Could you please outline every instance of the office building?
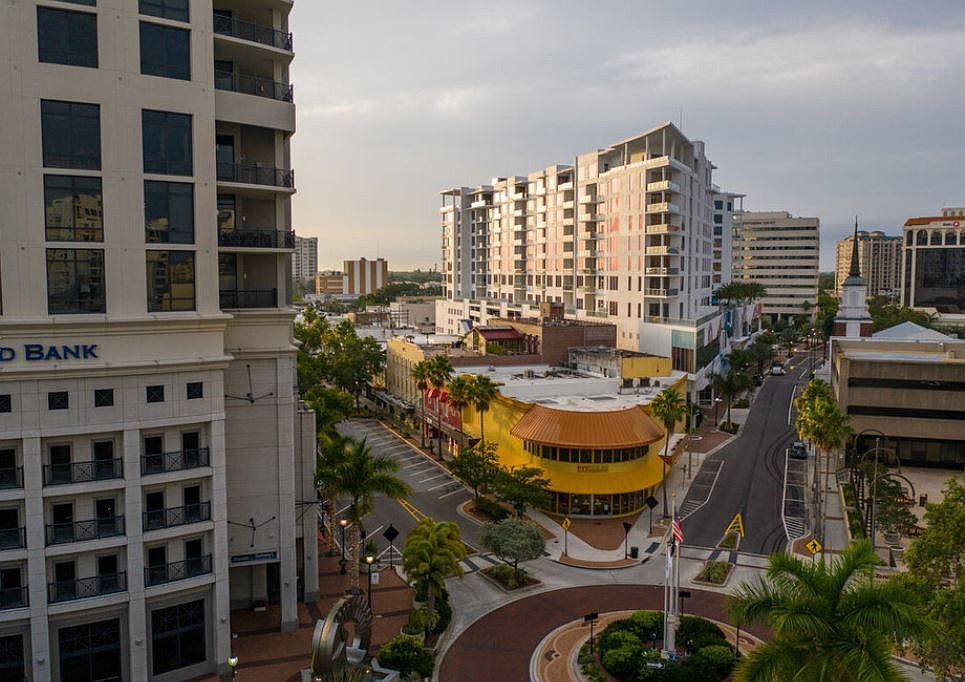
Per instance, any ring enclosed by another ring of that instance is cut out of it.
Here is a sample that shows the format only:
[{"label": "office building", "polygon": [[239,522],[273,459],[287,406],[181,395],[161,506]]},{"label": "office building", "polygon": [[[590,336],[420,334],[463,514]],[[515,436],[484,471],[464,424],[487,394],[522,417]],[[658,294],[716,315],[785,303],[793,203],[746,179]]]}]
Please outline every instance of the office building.
[{"label": "office building", "polygon": [[715,185],[713,199],[713,266],[712,284],[714,289],[733,280],[733,231],[735,223],[735,217],[739,217],[743,210],[743,198],[747,195],[725,192],[721,192]]},{"label": "office building", "polygon": [[944,320],[959,322],[965,320],[965,208],[944,208],[941,216],[909,218],[903,227],[904,251],[902,274],[901,303],[906,306],[936,313]]},{"label": "office building", "polygon": [[344,290],[344,273],[337,271],[324,271],[316,273],[315,279],[315,294],[323,297],[343,295]]},{"label": "office building", "polygon": [[768,291],[762,302],[762,313],[775,319],[784,319],[798,315],[810,314],[817,300],[819,265],[819,218],[795,217],[784,211],[760,212],[743,211],[734,228],[733,257],[733,280],[760,283]]},{"label": "office building", "polygon": [[296,120],[287,71],[293,56],[288,20],[291,3],[262,0],[128,0],[72,1],[0,0],[0,203],[5,215],[0,237],[0,538],[0,648],[5,678],[35,680],[182,680],[223,671],[231,649],[231,609],[278,603],[283,629],[298,626],[298,599],[318,596],[316,519],[295,503],[313,499],[314,420],[293,395],[295,366],[290,289],[292,171],[289,144]]},{"label": "office building", "polygon": [[318,259],[318,237],[302,237],[295,235],[295,250],[291,257],[292,261],[292,276],[296,281],[307,283],[312,282],[317,275]]},{"label": "office building", "polygon": [[364,258],[344,261],[343,270],[344,278],[343,293],[347,295],[359,296],[373,293],[388,283],[388,265],[385,259],[368,260]]},{"label": "office building", "polygon": [[441,192],[442,258],[446,299],[437,304],[437,329],[450,334],[497,317],[538,317],[541,302],[561,304],[566,316],[606,321],[617,325],[619,347],[673,358],[673,368],[688,373],[693,394],[707,387],[709,374],[717,368],[723,343],[721,313],[712,302],[714,262],[712,163],[705,157],[704,142],[691,141],[675,126],[669,122],[642,134],[575,158],[572,165],[553,165],[525,176],[500,177],[485,186],[449,188]]},{"label": "office building", "polygon": [[[858,263],[861,276],[867,288],[867,294],[872,297],[879,296],[891,297],[897,300],[899,291],[902,245],[902,238],[895,236],[888,236],[880,231],[866,231],[862,230],[857,232],[858,254]],[[849,274],[855,237],[852,235],[837,242],[836,251],[835,289],[839,297],[842,293],[842,287]]]}]

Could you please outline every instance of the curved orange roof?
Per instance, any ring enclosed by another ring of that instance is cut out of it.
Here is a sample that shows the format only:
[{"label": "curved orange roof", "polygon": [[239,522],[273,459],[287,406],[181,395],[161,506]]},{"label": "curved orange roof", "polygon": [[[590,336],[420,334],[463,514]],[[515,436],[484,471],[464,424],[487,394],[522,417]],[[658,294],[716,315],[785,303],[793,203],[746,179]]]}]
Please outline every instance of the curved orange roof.
[{"label": "curved orange roof", "polygon": [[564,447],[585,448],[623,448],[641,446],[660,440],[664,435],[664,428],[641,408],[636,407],[615,411],[571,411],[557,410],[535,403],[511,430],[511,434],[523,440]]}]

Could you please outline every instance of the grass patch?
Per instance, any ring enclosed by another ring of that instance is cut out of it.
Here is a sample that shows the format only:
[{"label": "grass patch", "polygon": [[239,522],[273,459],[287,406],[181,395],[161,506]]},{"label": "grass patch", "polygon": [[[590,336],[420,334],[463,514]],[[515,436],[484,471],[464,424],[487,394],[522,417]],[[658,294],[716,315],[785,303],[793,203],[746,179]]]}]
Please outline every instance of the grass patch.
[{"label": "grass patch", "polygon": [[528,576],[527,572],[523,569],[519,570],[518,576],[511,566],[504,564],[499,564],[485,568],[482,572],[488,577],[496,582],[502,587],[507,590],[513,590],[537,584],[539,581]]},{"label": "grass patch", "polygon": [[739,428],[738,424],[731,422],[724,422],[719,425],[718,430],[731,434],[736,434]]},{"label": "grass patch", "polygon": [[739,540],[739,534],[735,532],[730,532],[718,543],[718,547],[722,549],[727,549],[729,550],[737,548]]},{"label": "grass patch", "polygon": [[696,580],[722,586],[726,581],[733,567],[729,562],[720,560],[706,561],[704,566]]},{"label": "grass patch", "polygon": [[600,664],[595,654],[590,652],[590,643],[588,640],[581,648],[578,657],[578,661],[582,675],[590,682],[605,682],[605,677],[601,669]]}]

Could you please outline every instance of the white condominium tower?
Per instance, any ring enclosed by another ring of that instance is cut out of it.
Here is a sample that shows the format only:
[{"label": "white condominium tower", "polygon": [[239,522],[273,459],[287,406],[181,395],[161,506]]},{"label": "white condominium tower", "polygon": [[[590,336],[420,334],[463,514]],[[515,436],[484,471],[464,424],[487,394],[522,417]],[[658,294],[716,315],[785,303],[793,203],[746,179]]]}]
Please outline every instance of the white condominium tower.
[{"label": "white condominium tower", "polygon": [[[642,134],[577,157],[572,165],[556,165],[522,176],[497,177],[491,184],[447,189],[442,192],[442,258],[446,299],[437,303],[437,327],[451,334],[496,316],[536,316],[539,303],[561,303],[567,315],[616,323],[620,347],[674,357],[674,368],[691,373],[691,390],[702,390],[721,348],[721,314],[712,303],[714,253],[712,164],[705,156],[703,142],[689,140],[677,127],[668,122]],[[731,237],[723,232],[718,238],[724,241]]]},{"label": "white condominium tower", "polygon": [[262,602],[280,604],[281,628],[296,628],[298,599],[318,595],[315,517],[298,504],[313,501],[314,420],[293,395],[295,357],[290,306],[291,196],[294,190],[288,147],[295,120],[288,71],[293,56],[286,0],[0,0],[0,302],[0,678],[45,681],[188,679],[222,670],[231,651],[231,610]]},{"label": "white condominium tower", "polygon": [[292,255],[292,278],[303,283],[313,282],[318,272],[318,237],[301,237],[295,234],[294,243],[295,251]]}]

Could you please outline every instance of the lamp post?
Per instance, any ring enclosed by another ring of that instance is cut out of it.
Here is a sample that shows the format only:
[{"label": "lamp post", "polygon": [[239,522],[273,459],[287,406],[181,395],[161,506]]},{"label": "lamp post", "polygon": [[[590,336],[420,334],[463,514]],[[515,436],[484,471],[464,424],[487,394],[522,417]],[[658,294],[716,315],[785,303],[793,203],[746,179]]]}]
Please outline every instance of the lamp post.
[{"label": "lamp post", "polygon": [[814,378],[814,348],[817,337],[817,332],[813,327],[809,332],[808,336],[810,355],[810,367],[809,378],[812,379]]},{"label": "lamp post", "polygon": [[231,653],[227,660],[227,664],[231,672],[232,680],[237,679],[237,667],[239,663],[239,660],[237,656]]},{"label": "lamp post", "polygon": [[[347,518],[343,518],[339,520],[339,524],[341,529],[341,560],[344,561],[346,560],[345,549],[345,533],[348,522]],[[344,566],[342,572],[345,573]]]},{"label": "lamp post", "polygon": [[719,397],[714,397],[713,401],[714,403],[714,424],[716,428],[718,425],[718,412],[719,404],[724,401]]},{"label": "lamp post", "polygon": [[632,524],[628,522],[623,522],[622,524],[625,534],[624,546],[625,548],[625,560],[628,559],[628,534],[632,527]]},{"label": "lamp post", "polygon": [[372,567],[375,559],[372,555],[368,555],[365,557],[365,561],[368,567],[368,605],[371,610],[372,604]]}]

